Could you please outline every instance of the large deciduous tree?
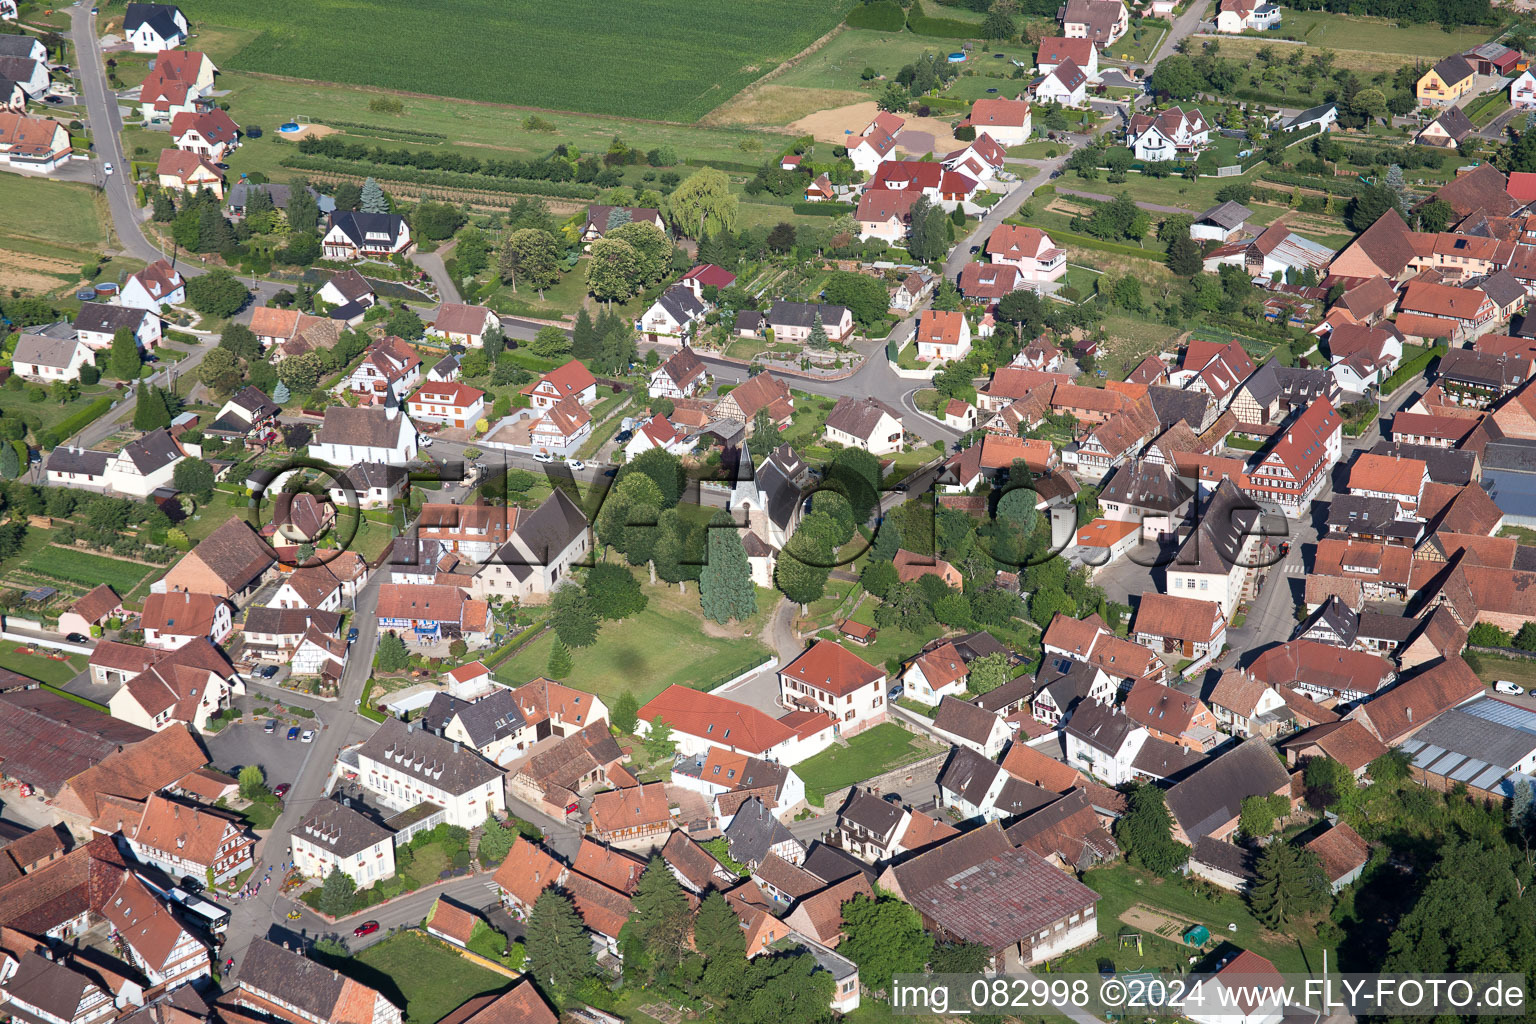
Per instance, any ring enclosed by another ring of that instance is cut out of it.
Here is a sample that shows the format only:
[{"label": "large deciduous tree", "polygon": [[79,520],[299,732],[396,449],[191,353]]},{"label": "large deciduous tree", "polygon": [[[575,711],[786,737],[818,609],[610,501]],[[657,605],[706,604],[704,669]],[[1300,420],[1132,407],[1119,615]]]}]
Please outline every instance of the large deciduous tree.
[{"label": "large deciduous tree", "polygon": [[701,239],[734,230],[738,209],[738,197],[731,191],[729,179],[725,172],[714,168],[702,168],[681,182],[668,198],[668,211],[672,222],[677,229],[695,239]]}]

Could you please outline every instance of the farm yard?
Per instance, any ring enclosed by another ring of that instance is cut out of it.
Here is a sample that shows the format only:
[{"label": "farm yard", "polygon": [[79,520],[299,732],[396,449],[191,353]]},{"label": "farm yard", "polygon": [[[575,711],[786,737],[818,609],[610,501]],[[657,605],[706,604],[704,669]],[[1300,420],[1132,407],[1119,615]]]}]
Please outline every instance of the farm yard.
[{"label": "farm yard", "polygon": [[[368,20],[358,22],[356,6],[336,0],[268,0],[242,5],[195,0],[183,8],[199,33],[208,26],[246,31],[224,36],[233,53],[212,53],[221,68],[312,79],[320,67],[331,81],[425,94],[635,117],[693,121],[836,26],[851,1],[786,0],[775,4],[742,5],[725,0],[637,0],[617,8],[593,3],[540,4],[527,0],[466,0],[452,5],[384,0],[370,6]],[[399,52],[406,39],[411,52]]]}]

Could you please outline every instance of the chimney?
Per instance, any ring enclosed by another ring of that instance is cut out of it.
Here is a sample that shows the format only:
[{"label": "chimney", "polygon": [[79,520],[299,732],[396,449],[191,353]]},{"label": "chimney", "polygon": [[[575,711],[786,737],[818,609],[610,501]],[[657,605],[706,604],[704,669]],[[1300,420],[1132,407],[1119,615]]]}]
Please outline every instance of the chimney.
[{"label": "chimney", "polygon": [[1411,723],[1413,722],[1413,709],[1410,705],[1405,709],[1406,713],[1407,720]]}]

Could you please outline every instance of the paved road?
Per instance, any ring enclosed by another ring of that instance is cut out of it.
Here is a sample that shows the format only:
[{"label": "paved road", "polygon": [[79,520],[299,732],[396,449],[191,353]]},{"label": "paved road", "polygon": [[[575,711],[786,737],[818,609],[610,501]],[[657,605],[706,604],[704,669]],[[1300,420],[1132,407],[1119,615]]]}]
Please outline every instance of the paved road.
[{"label": "paved road", "polygon": [[1197,0],[1177,17],[1169,34],[1161,41],[1150,62],[1134,64],[1130,65],[1149,73],[1162,59],[1178,52],[1178,46],[1183,40],[1196,33],[1204,19],[1208,4],[1207,0]]},{"label": "paved road", "polygon": [[413,263],[427,272],[438,289],[442,300],[446,302],[460,302],[460,295],[456,284],[446,269],[444,257],[452,248],[452,242],[433,252],[417,252],[412,254],[410,258]]}]

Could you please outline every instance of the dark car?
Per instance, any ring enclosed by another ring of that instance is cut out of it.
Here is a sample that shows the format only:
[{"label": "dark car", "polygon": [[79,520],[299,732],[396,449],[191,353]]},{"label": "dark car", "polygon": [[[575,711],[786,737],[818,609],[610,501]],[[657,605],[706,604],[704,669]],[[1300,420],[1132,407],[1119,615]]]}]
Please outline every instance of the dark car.
[{"label": "dark car", "polygon": [[88,638],[84,635],[77,632],[73,632],[66,635],[66,640],[72,643],[83,643],[88,642]]},{"label": "dark car", "polygon": [[287,731],[286,739],[290,741],[297,740],[301,731],[298,726],[293,726]]},{"label": "dark car", "polygon": [[355,643],[359,636],[359,631],[357,627],[353,627],[349,629],[346,641],[348,645]]},{"label": "dark car", "polygon": [[291,785],[287,783],[282,783],[274,788],[273,793],[277,798],[284,798],[291,788]]},{"label": "dark car", "polygon": [[615,435],[615,442],[622,444],[632,439],[634,435],[634,430],[624,430]]},{"label": "dark car", "polygon": [[278,673],[278,666],[274,665],[269,665],[259,669],[259,674],[262,678],[271,679]]},{"label": "dark car", "polygon": [[375,933],[379,930],[380,926],[377,921],[367,921],[355,928],[354,933],[354,937],[360,937]]},{"label": "dark car", "polygon": [[204,884],[191,876],[190,875],[181,877],[179,885],[187,891],[196,894],[201,893],[204,888]]},{"label": "dark car", "polygon": [[1054,171],[1050,174],[1050,179],[1054,179],[1058,178],[1062,175],[1062,171],[1058,169]]}]

